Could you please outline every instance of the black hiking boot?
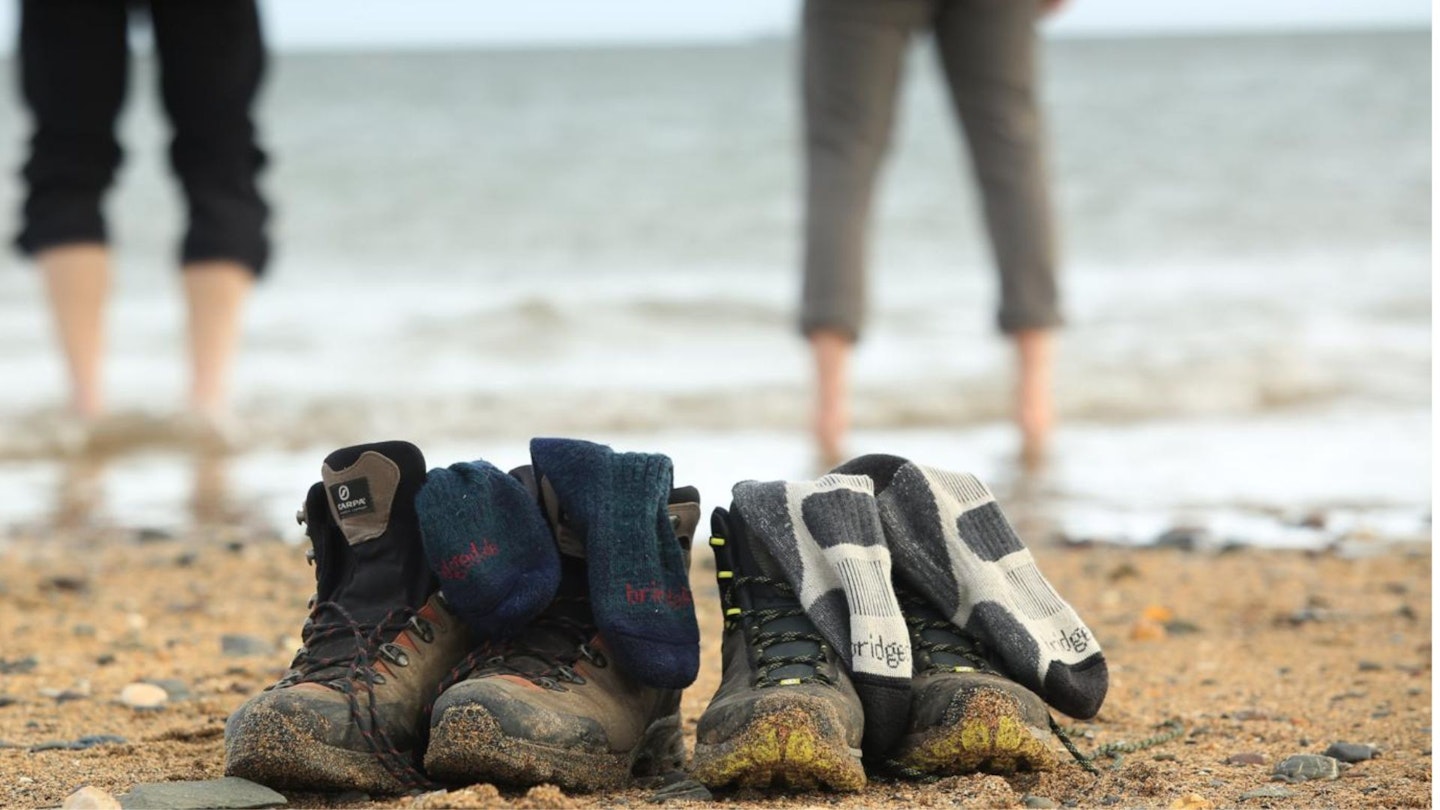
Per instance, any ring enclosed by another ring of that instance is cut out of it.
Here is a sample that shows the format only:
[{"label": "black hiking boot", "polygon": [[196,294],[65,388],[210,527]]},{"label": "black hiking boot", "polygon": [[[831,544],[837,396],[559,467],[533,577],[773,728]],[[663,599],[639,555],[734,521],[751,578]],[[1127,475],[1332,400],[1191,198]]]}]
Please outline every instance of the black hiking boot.
[{"label": "black hiking boot", "polygon": [[234,712],[226,722],[226,773],[272,786],[296,789],[397,793],[427,784],[416,767],[427,727],[425,708],[437,693],[440,681],[472,647],[467,629],[445,606],[423,552],[413,500],[426,475],[421,451],[406,442],[385,442],[340,449],[325,459],[321,482],[311,487],[301,516],[312,544],[310,557],[316,568],[317,592],[301,633],[303,644],[283,678]]},{"label": "black hiking boot", "polygon": [[[685,755],[680,722],[680,691],[643,686],[611,662],[591,614],[583,538],[566,526],[545,481],[547,513],[561,553],[562,575],[558,593],[552,604],[513,638],[476,649],[455,671],[433,709],[425,768],[433,778],[452,783],[495,782],[523,786],[552,783],[566,790],[584,792],[624,787],[635,777],[658,775],[683,768]],[[699,494],[692,486],[673,490],[668,511],[688,567],[690,543],[700,516]],[[539,493],[525,468],[515,473]]]},{"label": "black hiking boot", "polygon": [[725,623],[722,645],[723,670],[721,684],[699,721],[693,769],[696,778],[713,789],[731,785],[749,788],[779,787],[855,791],[867,784],[859,750],[865,722],[861,703],[839,659],[809,619],[776,562],[758,542],[751,542],[736,515],[717,508],[712,515],[712,539]]},{"label": "black hiking boot", "polygon": [[1049,714],[1043,701],[1033,692],[1005,676],[991,664],[980,642],[962,631],[921,598],[897,585],[897,592],[910,632],[915,665],[910,716],[906,734],[887,762],[904,775],[951,775],[981,772],[1000,774],[1049,769],[1056,763],[1056,754],[1049,745]]}]

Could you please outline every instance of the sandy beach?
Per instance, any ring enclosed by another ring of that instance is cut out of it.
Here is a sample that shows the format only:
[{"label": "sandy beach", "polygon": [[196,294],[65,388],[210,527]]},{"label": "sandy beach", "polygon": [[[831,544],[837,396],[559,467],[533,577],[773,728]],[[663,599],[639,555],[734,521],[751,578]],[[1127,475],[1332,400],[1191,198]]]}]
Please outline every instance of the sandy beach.
[{"label": "sandy beach", "polygon": [[[716,799],[734,807],[1022,807],[1027,796],[1078,807],[1414,807],[1431,805],[1431,558],[1428,546],[1375,543],[1346,554],[1246,549],[1219,553],[1095,546],[1036,548],[1042,569],[1090,623],[1110,659],[1113,687],[1097,719],[1076,725],[1080,749],[1143,739],[1174,718],[1185,728],[1180,738],[1100,765],[1096,779],[1066,758],[1056,771],[1035,775],[951,777],[927,784],[876,779],[859,795],[720,793]],[[0,807],[52,807],[86,784],[120,795],[139,783],[216,778],[223,774],[223,724],[229,712],[280,674],[294,649],[314,578],[300,547],[264,533],[132,533],[116,530],[100,534],[13,534],[0,564]],[[691,730],[719,680],[719,617],[711,560],[702,548],[692,568],[704,646],[700,679],[684,695],[684,715]],[[419,802],[425,806],[644,806],[654,787],[590,796],[564,796],[552,789],[518,790],[502,787],[498,794],[485,786]],[[1374,744],[1377,756],[1344,769],[1336,779],[1285,785],[1269,778],[1275,763],[1293,754],[1319,754],[1335,742]],[[293,794],[290,806],[396,807],[413,798]],[[170,695],[163,709],[136,710],[117,700],[126,684],[157,680]],[[1290,791],[1289,798],[1243,799],[1244,794],[1266,786]],[[99,735],[114,735],[90,748],[50,747]]]}]

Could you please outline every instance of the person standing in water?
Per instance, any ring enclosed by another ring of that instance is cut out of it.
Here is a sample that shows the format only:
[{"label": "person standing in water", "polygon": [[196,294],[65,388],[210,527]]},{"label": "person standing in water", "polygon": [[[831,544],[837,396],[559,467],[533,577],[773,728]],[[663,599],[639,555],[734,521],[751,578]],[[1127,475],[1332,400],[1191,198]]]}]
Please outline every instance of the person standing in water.
[{"label": "person standing in water", "polygon": [[1037,89],[1037,20],[1060,6],[1062,0],[805,0],[802,29],[802,74],[806,171],[804,276],[800,325],[812,348],[817,382],[813,429],[821,460],[827,467],[840,461],[849,424],[848,366],[864,317],[867,232],[876,176],[888,147],[905,54],[912,39],[926,30],[933,33],[950,94],[964,132],[983,200],[985,220],[1000,278],[999,329],[1015,342],[1018,370],[1014,415],[1022,437],[1022,457],[1031,462],[1041,458],[1053,423],[1051,391],[1051,331],[1061,324],[1055,268],[1055,244]]},{"label": "person standing in water", "polygon": [[104,347],[104,311],[110,285],[111,261],[101,201],[122,158],[114,127],[127,89],[129,17],[134,9],[148,10],[161,69],[160,91],[174,133],[168,153],[188,205],[188,226],[179,253],[187,308],[191,382],[188,406],[202,425],[217,429],[227,412],[229,376],[239,342],[243,305],[269,259],[268,208],[255,183],[266,157],[257,144],[252,112],[266,60],[256,0],[151,0],[135,3],[113,0],[22,0],[18,50],[22,92],[35,123],[23,175],[28,186],[17,247],[34,259],[44,277],[48,298],[69,373],[72,413],[89,422],[105,412],[101,382]]}]

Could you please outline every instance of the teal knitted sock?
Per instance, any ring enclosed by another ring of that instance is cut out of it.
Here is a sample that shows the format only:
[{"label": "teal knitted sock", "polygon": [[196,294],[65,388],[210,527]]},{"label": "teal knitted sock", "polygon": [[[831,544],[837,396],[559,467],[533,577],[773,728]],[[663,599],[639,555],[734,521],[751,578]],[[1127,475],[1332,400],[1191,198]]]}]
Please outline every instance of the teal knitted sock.
[{"label": "teal knitted sock", "polygon": [[557,592],[560,575],[559,555],[547,523],[535,499],[520,481],[485,461],[459,463],[431,471],[415,499],[425,553],[451,608],[464,620],[478,640],[493,639],[513,633],[548,606]]},{"label": "teal knitted sock", "polygon": [[606,446],[578,440],[537,438],[531,441],[530,450],[536,478],[549,482],[565,518],[584,538],[591,607],[602,637],[621,666],[636,679],[653,687],[679,689],[693,683],[699,667],[699,634],[682,550],[669,521],[667,509],[673,478],[671,459],[660,454],[616,453]]}]

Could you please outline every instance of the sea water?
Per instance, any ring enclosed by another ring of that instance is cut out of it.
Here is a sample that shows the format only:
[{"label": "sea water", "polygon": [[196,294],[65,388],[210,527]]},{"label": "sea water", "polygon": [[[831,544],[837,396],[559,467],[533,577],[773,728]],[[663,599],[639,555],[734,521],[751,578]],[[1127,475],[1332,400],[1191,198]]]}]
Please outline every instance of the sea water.
[{"label": "sea water", "polygon": [[[412,438],[436,465],[474,456],[520,465],[530,435],[581,436],[675,455],[679,479],[700,484],[707,504],[723,504],[735,480],[813,475],[805,429],[810,363],[795,326],[800,251],[800,128],[793,42],[769,41],[706,47],[276,54],[261,108],[260,124],[273,164],[263,183],[275,207],[276,261],[251,306],[234,388],[245,448],[220,466],[145,443],[104,461],[70,459],[57,421],[65,380],[35,273],[13,253],[0,260],[0,523],[33,529],[81,507],[84,521],[126,525],[184,524],[199,493],[217,494],[235,510],[277,526],[292,512],[328,449],[360,440]],[[914,48],[874,217],[869,320],[855,361],[855,452],[891,452],[982,475],[1013,509],[1044,516],[1042,532],[1144,543],[1177,524],[1202,527],[1216,539],[1274,545],[1324,544],[1355,533],[1428,539],[1430,487],[1430,45],[1422,32],[1047,42],[1044,87],[1068,320],[1056,358],[1060,429],[1049,469],[1024,476],[1013,463],[1011,347],[993,331],[997,287],[966,157],[930,46]],[[120,130],[128,155],[107,206],[117,261],[106,382],[112,409],[139,422],[174,414],[185,393],[184,320],[173,263],[183,212],[164,160],[168,129],[155,97],[155,65],[139,58]],[[18,170],[29,125],[17,98],[0,101],[0,165]],[[23,190],[16,174],[0,185],[0,210],[17,211]],[[0,86],[15,87],[14,60],[0,65]]]}]

